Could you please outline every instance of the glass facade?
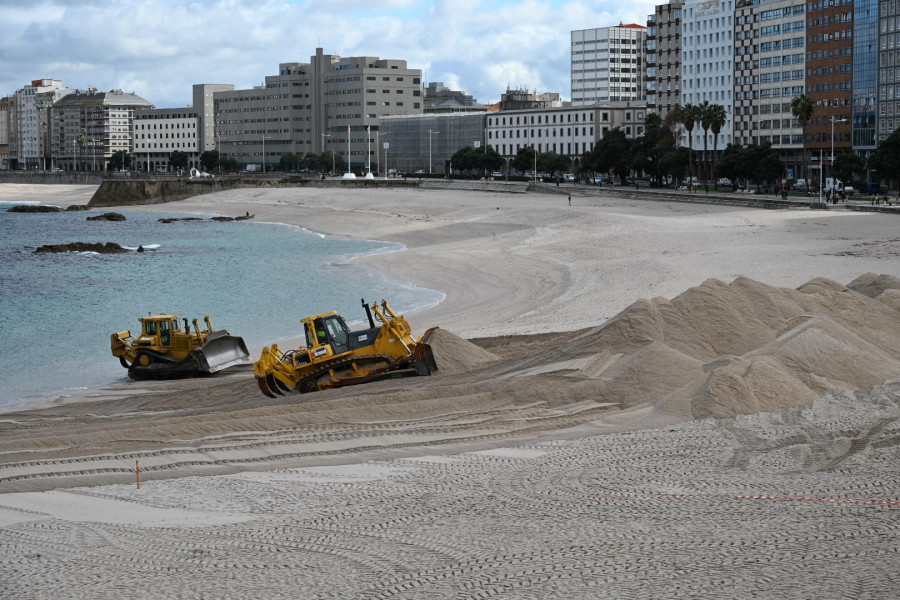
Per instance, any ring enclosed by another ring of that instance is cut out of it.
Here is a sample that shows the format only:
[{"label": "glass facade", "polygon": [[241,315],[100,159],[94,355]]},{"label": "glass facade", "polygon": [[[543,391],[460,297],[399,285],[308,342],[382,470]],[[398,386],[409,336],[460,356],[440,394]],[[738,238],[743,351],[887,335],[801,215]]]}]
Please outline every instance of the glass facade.
[{"label": "glass facade", "polygon": [[852,146],[857,154],[864,157],[876,146],[876,116],[878,73],[878,0],[854,0],[853,68]]}]

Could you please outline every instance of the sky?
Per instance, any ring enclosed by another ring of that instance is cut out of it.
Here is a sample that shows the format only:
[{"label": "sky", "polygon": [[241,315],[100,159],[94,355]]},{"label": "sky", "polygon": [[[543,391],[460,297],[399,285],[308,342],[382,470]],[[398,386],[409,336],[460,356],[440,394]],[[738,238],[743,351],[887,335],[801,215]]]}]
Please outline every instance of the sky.
[{"label": "sky", "polygon": [[132,91],[162,109],[189,106],[194,83],[233,84],[237,90],[262,85],[267,75],[277,75],[279,63],[308,62],[320,46],[326,54],[405,60],[409,68],[422,68],[425,82],[442,81],[445,86],[471,94],[481,103],[496,102],[507,88],[560,93],[565,100],[570,98],[570,31],[632,23],[645,24],[657,0],[570,0],[307,0],[124,0],[0,0],[0,96],[8,95],[37,79],[58,79],[69,88]]}]

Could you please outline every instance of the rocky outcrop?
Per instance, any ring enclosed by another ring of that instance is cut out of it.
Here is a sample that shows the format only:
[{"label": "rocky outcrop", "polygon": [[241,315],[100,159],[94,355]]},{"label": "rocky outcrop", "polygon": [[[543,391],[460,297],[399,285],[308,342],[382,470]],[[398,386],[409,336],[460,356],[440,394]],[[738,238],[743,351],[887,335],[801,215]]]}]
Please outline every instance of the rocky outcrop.
[{"label": "rocky outcrop", "polygon": [[55,253],[78,252],[94,252],[102,254],[114,254],[131,252],[129,250],[116,243],[111,242],[101,243],[72,242],[74,243],[62,244],[45,245],[36,249],[33,253]]},{"label": "rocky outcrop", "polygon": [[90,210],[89,206],[87,205],[71,205],[64,209],[68,212],[77,211],[83,211]]},{"label": "rocky outcrop", "polygon": [[112,212],[108,212],[101,215],[86,218],[87,221],[125,221],[127,220],[125,216],[119,213]]},{"label": "rocky outcrop", "polygon": [[56,206],[44,205],[17,205],[7,209],[7,212],[20,213],[40,213],[63,212],[62,208]]}]

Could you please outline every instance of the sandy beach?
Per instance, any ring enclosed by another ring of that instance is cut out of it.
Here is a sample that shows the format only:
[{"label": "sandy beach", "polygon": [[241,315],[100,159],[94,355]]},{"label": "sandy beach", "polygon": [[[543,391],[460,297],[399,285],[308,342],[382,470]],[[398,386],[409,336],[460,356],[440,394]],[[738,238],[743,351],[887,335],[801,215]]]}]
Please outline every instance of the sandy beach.
[{"label": "sandy beach", "polygon": [[[406,250],[356,260],[446,296],[439,306],[407,316],[416,333],[437,325],[437,375],[272,399],[261,395],[248,368],[210,379],[148,383],[137,390],[115,386],[41,408],[0,414],[0,598],[420,598],[895,597],[900,585],[900,558],[896,542],[900,491],[900,240],[897,216],[844,211],[768,210],[650,201],[618,195],[553,194],[431,190],[333,189],[235,190],[168,204],[113,209],[203,212],[299,225],[323,234],[400,242]],[[94,188],[3,184],[0,196],[62,205],[86,203]],[[142,486],[135,486],[135,461],[142,466]]]}]

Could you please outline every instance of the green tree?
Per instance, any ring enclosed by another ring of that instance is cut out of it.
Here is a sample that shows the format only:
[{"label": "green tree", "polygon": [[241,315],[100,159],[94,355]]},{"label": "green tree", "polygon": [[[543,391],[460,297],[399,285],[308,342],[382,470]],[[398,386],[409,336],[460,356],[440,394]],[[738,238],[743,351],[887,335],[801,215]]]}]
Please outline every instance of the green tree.
[{"label": "green tree", "polygon": [[718,152],[717,148],[718,138],[722,128],[727,121],[727,113],[724,106],[717,104],[710,105],[708,118],[710,125],[710,130],[713,132],[714,146],[712,158],[712,171],[714,179],[716,172],[716,163]]},{"label": "green tree", "polygon": [[287,171],[296,170],[301,160],[299,156],[290,152],[286,152],[281,155],[280,160],[280,166],[283,171]]},{"label": "green tree", "polygon": [[342,155],[333,152],[328,149],[320,154],[319,160],[323,170],[328,169],[334,172],[340,172],[344,170],[345,161]]},{"label": "green tree", "polygon": [[700,125],[704,132],[703,139],[704,149],[703,154],[704,172],[701,178],[704,180],[710,180],[709,162],[710,163],[708,148],[708,132],[711,126],[712,114],[711,105],[708,100],[704,100],[698,107],[698,113]]},{"label": "green tree", "polygon": [[692,132],[696,123],[700,117],[700,110],[698,106],[691,103],[687,103],[678,109],[678,120],[684,127],[687,132],[688,144],[688,155],[689,177],[694,177],[692,138]]},{"label": "green tree", "polygon": [[504,160],[493,146],[488,146],[484,151],[480,152],[479,165],[486,177],[492,172],[497,171],[504,165]]},{"label": "green tree", "polygon": [[[307,152],[300,162],[301,168],[309,169],[310,171],[317,172],[324,167],[320,159],[320,155],[312,152]],[[327,167],[330,168],[330,162]]]},{"label": "green tree", "polygon": [[616,127],[605,134],[595,145],[591,155],[594,170],[603,173],[613,173],[620,178],[622,185],[631,171],[632,153],[632,146],[631,142],[620,128]]},{"label": "green tree", "polygon": [[533,170],[535,164],[536,152],[533,146],[519,148],[516,157],[513,162],[513,165],[516,171],[523,174]]},{"label": "green tree", "polygon": [[845,152],[836,156],[832,170],[832,176],[837,178],[846,184],[851,184],[857,177],[853,176],[859,173],[863,175],[862,179],[865,180],[864,174],[866,166],[865,160],[856,154],[851,152]]},{"label": "green tree", "polygon": [[127,151],[122,150],[112,153],[109,159],[109,168],[114,171],[130,168],[131,160],[131,156]]},{"label": "green tree", "polygon": [[815,112],[815,103],[810,97],[805,94],[800,94],[792,99],[790,104],[793,116],[797,119],[802,129],[803,141],[803,147],[801,161],[801,170],[804,178],[809,179],[807,172],[806,174],[807,154],[806,150],[807,140],[807,124],[812,118]]},{"label": "green tree", "polygon": [[680,147],[666,153],[660,158],[659,165],[659,172],[663,175],[669,176],[675,181],[681,180],[686,176],[686,172],[689,165],[689,153],[688,148]]},{"label": "green tree", "polygon": [[218,166],[224,171],[228,172],[232,172],[237,170],[237,162],[235,158],[230,156],[223,156],[218,159]]},{"label": "green tree", "polygon": [[886,186],[893,187],[900,176],[900,127],[888,137],[880,142],[875,150],[870,157],[869,162],[869,169],[874,171],[874,180],[877,182],[884,182]]},{"label": "green tree", "polygon": [[554,152],[546,152],[538,155],[537,160],[538,168],[539,172],[546,173],[553,175],[565,173],[571,164],[571,161],[568,156],[558,154]]},{"label": "green tree", "polygon": [[218,150],[213,150],[209,151],[205,151],[200,155],[199,159],[202,166],[206,171],[211,171],[220,165],[220,156]]},{"label": "green tree", "polygon": [[168,162],[169,166],[176,169],[183,169],[187,167],[189,158],[187,154],[179,150],[175,150],[170,154]]}]

